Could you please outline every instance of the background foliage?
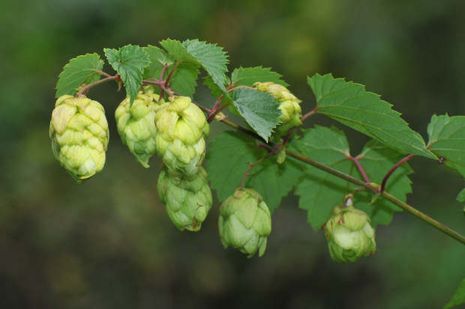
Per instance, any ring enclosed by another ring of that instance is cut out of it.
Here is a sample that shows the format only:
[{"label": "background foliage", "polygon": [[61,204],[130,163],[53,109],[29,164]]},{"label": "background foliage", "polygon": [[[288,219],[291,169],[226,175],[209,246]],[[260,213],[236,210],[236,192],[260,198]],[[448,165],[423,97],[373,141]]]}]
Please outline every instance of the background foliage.
[{"label": "background foliage", "polygon": [[[282,73],[296,95],[304,100],[304,109],[309,110],[314,102],[305,80],[306,75],[330,72],[364,84],[372,91],[380,93],[426,138],[426,127],[433,113],[465,114],[465,40],[465,3],[458,1],[413,0],[409,1],[320,1],[316,0],[272,1],[94,1],[51,0],[22,2],[6,0],[0,2],[0,54],[4,60],[0,62],[0,269],[0,307],[129,308],[222,306],[227,307],[276,306],[294,308],[422,308],[439,307],[445,303],[465,275],[463,264],[465,248],[409,215],[398,215],[391,226],[378,228],[378,254],[353,265],[338,265],[330,261],[322,234],[311,231],[296,200],[289,198],[273,215],[274,228],[264,258],[248,260],[236,252],[222,250],[216,231],[216,207],[200,234],[179,233],[171,224],[158,200],[155,189],[158,165],[149,170],[142,169],[118,140],[112,114],[124,94],[114,94],[114,85],[106,85],[91,94],[106,106],[112,136],[106,170],[84,185],[76,185],[53,159],[47,134],[50,112],[53,106],[56,77],[67,60],[79,54],[132,43],[146,45],[168,37],[183,39],[196,37],[223,45],[231,55],[231,67],[263,65]],[[464,217],[461,205],[454,201],[456,193],[464,186],[462,178],[420,157],[411,163],[414,168],[412,204],[465,233]],[[366,139],[353,131],[347,130],[353,154],[361,152]],[[198,101],[212,103],[201,87],[195,96]],[[214,134],[224,129],[218,124],[213,124]]]}]

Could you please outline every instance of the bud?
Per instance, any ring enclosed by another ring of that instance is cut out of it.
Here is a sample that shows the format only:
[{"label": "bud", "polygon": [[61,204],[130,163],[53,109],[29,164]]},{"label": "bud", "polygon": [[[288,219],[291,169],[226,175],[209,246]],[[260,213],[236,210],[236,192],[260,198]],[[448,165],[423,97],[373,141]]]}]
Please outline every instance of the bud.
[{"label": "bud", "polygon": [[325,225],[324,229],[328,244],[330,254],[332,259],[337,262],[354,262],[361,257],[370,255],[374,253],[376,249],[375,232],[371,226],[369,217],[365,212],[356,209],[352,205],[345,207],[339,206],[334,209],[332,216]]},{"label": "bud", "polygon": [[227,198],[220,207],[219,226],[219,232],[222,244],[225,248],[230,247],[236,248],[249,257],[254,256],[258,252],[259,256],[263,255],[266,249],[267,239],[271,232],[271,216],[267,206],[259,193],[251,189],[240,188],[235,191],[233,195]]},{"label": "bud", "polygon": [[156,130],[154,120],[156,111],[162,103],[158,103],[159,95],[155,94],[152,87],[145,87],[142,92],[141,90],[131,105],[128,97],[122,101],[116,110],[115,115],[118,131],[123,144],[127,145],[130,151],[143,166],[147,168],[150,167],[148,163],[151,157],[155,154],[156,150],[155,144]]},{"label": "bud", "polygon": [[171,220],[179,230],[199,231],[212,205],[212,194],[207,179],[207,172],[201,167],[196,175],[188,177],[184,176],[172,175],[168,171],[162,170],[159,176],[157,187],[161,201],[165,204],[168,215]]},{"label": "bud", "polygon": [[105,152],[107,148],[109,137],[109,133],[108,126],[103,107],[101,104],[86,97],[76,97],[65,95],[57,99],[52,115],[50,124],[49,133],[52,143],[52,149],[55,156],[60,163],[72,176],[78,180],[87,179],[103,169],[105,162]]},{"label": "bud", "polygon": [[301,101],[296,97],[285,87],[279,84],[274,83],[270,82],[258,82],[253,85],[257,90],[268,93],[274,97],[279,103],[279,107],[281,114],[279,118],[280,122],[276,130],[278,135],[283,135],[290,129],[294,127],[302,125],[301,116],[302,116],[300,104]]},{"label": "bud", "polygon": [[164,163],[170,171],[170,173],[177,173],[183,175],[195,175],[198,171],[204,158],[206,145],[204,137],[209,133],[209,126],[205,116],[198,106],[192,103],[189,97],[182,96],[170,98],[170,103],[162,106],[155,116],[155,122],[157,130],[156,141],[156,147],[158,152],[162,157]]}]

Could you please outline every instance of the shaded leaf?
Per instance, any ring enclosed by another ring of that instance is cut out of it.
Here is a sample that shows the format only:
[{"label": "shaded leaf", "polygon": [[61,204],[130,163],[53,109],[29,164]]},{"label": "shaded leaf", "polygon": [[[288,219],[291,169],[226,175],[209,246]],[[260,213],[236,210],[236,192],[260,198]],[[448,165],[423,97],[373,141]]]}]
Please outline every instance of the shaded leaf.
[{"label": "shaded leaf", "polygon": [[257,82],[271,82],[283,85],[284,86],[289,86],[286,82],[282,80],[282,75],[278,73],[274,72],[269,68],[265,68],[260,66],[256,67],[249,67],[245,68],[241,67],[236,69],[232,72],[231,79],[233,85],[238,86],[253,86]]},{"label": "shaded leaf", "polygon": [[465,304],[465,279],[463,279],[456,291],[444,308],[447,309],[455,307],[461,305]]}]

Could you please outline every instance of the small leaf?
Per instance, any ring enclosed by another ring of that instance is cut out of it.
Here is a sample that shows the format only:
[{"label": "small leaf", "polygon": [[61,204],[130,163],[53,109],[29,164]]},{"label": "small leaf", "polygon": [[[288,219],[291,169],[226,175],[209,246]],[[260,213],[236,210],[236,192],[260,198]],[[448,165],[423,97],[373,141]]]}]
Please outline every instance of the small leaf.
[{"label": "small leaf", "polygon": [[458,194],[456,198],[457,201],[462,203],[465,202],[465,188],[461,190]]},{"label": "small leaf", "polygon": [[159,79],[162,69],[165,64],[172,64],[172,62],[163,50],[155,46],[150,45],[142,48],[148,56],[151,63],[145,68],[144,73],[144,79],[150,79],[154,78]]},{"label": "small leaf", "polygon": [[282,75],[278,73],[274,72],[269,68],[265,68],[260,66],[256,67],[249,67],[245,68],[241,67],[236,69],[232,72],[231,78],[233,85],[238,86],[253,86],[254,83],[259,82],[271,82],[283,85],[284,86],[289,86],[286,82],[282,80]]},{"label": "small leaf", "polygon": [[456,291],[444,308],[447,309],[455,307],[461,305],[465,304],[465,279],[463,279]]},{"label": "small leaf", "polygon": [[254,189],[261,194],[271,211],[275,210],[280,205],[282,198],[288,195],[298,181],[301,174],[299,167],[295,162],[289,161],[284,162],[282,165],[278,165],[274,157],[268,159],[261,162],[257,163],[260,159],[267,155],[267,152],[258,148],[256,142],[249,138],[237,132],[226,131],[216,136],[209,146],[209,150],[207,154],[206,166],[211,184],[218,194],[218,198],[222,201],[232,194],[240,184],[246,171],[251,163],[257,164],[251,171],[246,186]]},{"label": "small leaf", "polygon": [[70,60],[64,67],[62,72],[60,73],[56,88],[56,96],[57,98],[63,95],[75,95],[81,85],[90,83],[99,80],[100,76],[96,71],[102,70],[104,63],[98,54],[93,53],[78,56]]},{"label": "small leaf", "polygon": [[[401,155],[376,141],[371,141],[366,144],[361,153],[357,157],[369,176],[371,181],[380,184],[388,170],[403,157]],[[373,226],[380,224],[387,224],[391,223],[394,213],[402,211],[402,209],[383,198],[379,198],[372,202],[373,193],[364,191],[356,194],[355,199],[356,203],[355,206],[368,213],[371,218],[371,222]],[[408,176],[413,172],[408,163],[404,163],[392,174],[387,184],[386,191],[403,201],[407,201],[407,195],[412,192],[411,181]],[[353,170],[353,176],[360,176],[358,170]]]},{"label": "small leaf", "polygon": [[118,49],[104,49],[104,51],[108,61],[115,71],[120,75],[126,90],[127,95],[130,97],[131,102],[134,100],[142,84],[144,69],[150,65],[150,59],[148,54],[139,46],[131,45],[127,45]]},{"label": "small leaf", "polygon": [[227,79],[225,74],[228,70],[227,66],[228,62],[228,56],[223,49],[217,45],[204,42],[197,40],[188,40],[183,42],[183,45],[186,49],[189,54],[197,60],[200,65],[204,68],[211,77],[214,82],[218,87],[224,91],[226,91],[225,86]]},{"label": "small leaf", "polygon": [[[305,173],[296,189],[296,193],[299,198],[299,208],[306,210],[309,224],[315,229],[320,229],[323,224],[326,223],[330,216],[334,207],[342,203],[345,195],[351,191],[352,185],[341,179],[308,165],[301,164],[301,168]],[[349,155],[349,147],[347,139],[343,132],[335,128],[330,128],[319,126],[313,128],[304,130],[302,137],[293,140],[291,144],[291,148],[313,159],[330,166],[342,172],[350,174],[353,167],[352,162],[347,159]]]},{"label": "small leaf", "polygon": [[316,74],[312,78],[308,78],[308,83],[314,92],[317,102],[317,108],[318,112],[327,116],[362,133],[403,154],[415,154],[429,158],[436,159],[436,156],[427,149],[423,139],[418,133],[409,128],[408,124],[399,116],[401,114],[391,109],[392,105],[381,99],[379,95],[367,91],[363,85],[354,83],[340,78],[334,78],[331,74],[323,75]]},{"label": "small leaf", "polygon": [[428,127],[429,142],[428,145],[432,152],[438,156],[443,158],[445,165],[459,172],[465,178],[465,116],[433,115],[430,123]]},{"label": "small leaf", "polygon": [[279,108],[279,104],[274,97],[267,93],[258,91],[253,89],[239,88],[234,90],[232,96],[234,105],[240,114],[253,129],[254,129],[266,142],[271,135],[273,130],[279,122],[280,111]]}]

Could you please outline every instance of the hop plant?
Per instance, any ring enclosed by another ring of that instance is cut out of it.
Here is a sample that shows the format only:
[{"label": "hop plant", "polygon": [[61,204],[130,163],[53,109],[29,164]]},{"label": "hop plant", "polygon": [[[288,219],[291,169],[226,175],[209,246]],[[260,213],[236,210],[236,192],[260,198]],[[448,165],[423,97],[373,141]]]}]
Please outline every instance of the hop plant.
[{"label": "hop plant", "polygon": [[356,209],[351,205],[347,206],[339,206],[334,209],[332,216],[325,225],[324,229],[328,244],[330,255],[333,260],[337,262],[354,262],[360,258],[366,256],[373,254],[376,250],[375,233],[374,229],[370,226],[370,220],[367,214],[360,210]]},{"label": "hop plant", "polygon": [[222,244],[225,248],[230,247],[236,248],[249,257],[254,256],[258,252],[259,256],[263,255],[266,249],[267,239],[271,232],[271,216],[267,206],[259,193],[251,189],[244,188],[240,188],[235,191],[233,195],[226,199],[220,207],[219,226],[219,232]]},{"label": "hop plant", "polygon": [[176,227],[181,230],[198,231],[201,229],[201,225],[206,218],[209,211],[212,205],[212,194],[207,179],[207,172],[201,167],[196,175],[190,177],[174,175],[165,170],[160,173],[157,187],[161,201],[166,205],[166,209],[169,217]]},{"label": "hop plant", "polygon": [[164,163],[171,173],[177,173],[181,175],[195,175],[198,171],[204,158],[206,145],[204,137],[209,133],[209,126],[205,116],[198,106],[192,103],[190,97],[179,96],[170,98],[171,102],[162,106],[155,116],[155,122],[157,130],[156,141],[156,147],[158,152],[162,157]]},{"label": "hop plant", "polygon": [[302,124],[301,118],[302,114],[300,104],[301,101],[296,97],[285,87],[279,84],[274,83],[270,82],[257,82],[253,85],[257,90],[268,93],[274,97],[279,103],[279,108],[281,112],[279,119],[280,123],[276,130],[278,135],[283,135],[290,129],[294,127],[299,126]]},{"label": "hop plant", "polygon": [[147,168],[150,167],[148,163],[151,157],[155,154],[156,150],[155,144],[156,130],[154,121],[156,112],[164,102],[159,102],[159,96],[154,91],[152,87],[145,87],[141,92],[140,90],[132,105],[128,97],[122,101],[116,110],[115,115],[118,132],[124,145],[127,145],[130,151],[143,166]]},{"label": "hop plant", "polygon": [[107,148],[109,137],[109,133],[108,126],[103,107],[101,104],[86,97],[75,97],[68,95],[63,95],[57,99],[52,115],[50,124],[49,133],[52,143],[52,148],[54,155],[60,163],[75,179],[80,180],[89,178],[103,169],[105,162],[105,152]]}]

